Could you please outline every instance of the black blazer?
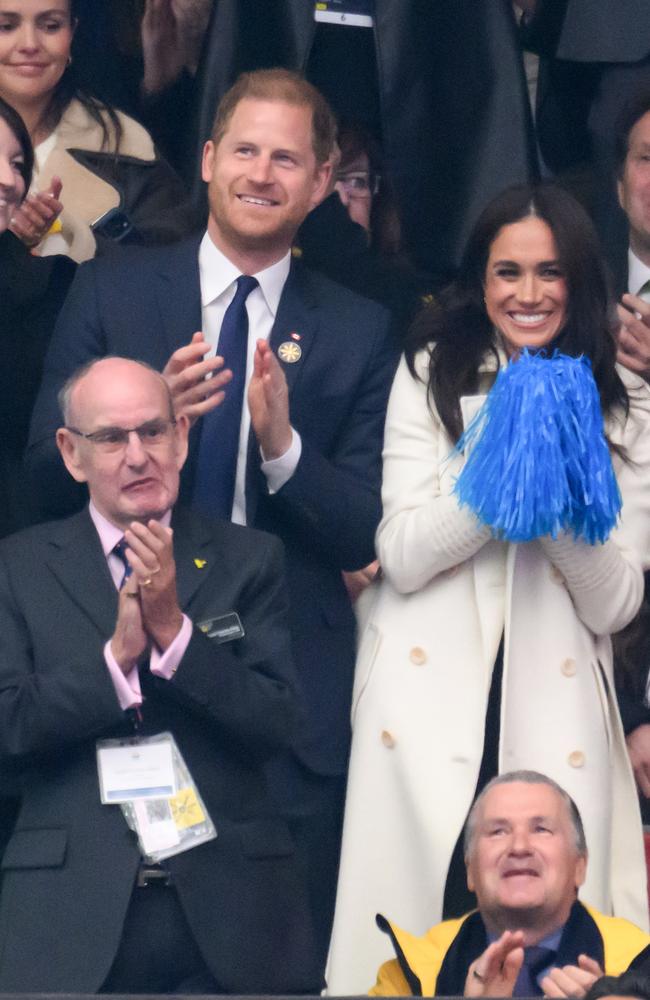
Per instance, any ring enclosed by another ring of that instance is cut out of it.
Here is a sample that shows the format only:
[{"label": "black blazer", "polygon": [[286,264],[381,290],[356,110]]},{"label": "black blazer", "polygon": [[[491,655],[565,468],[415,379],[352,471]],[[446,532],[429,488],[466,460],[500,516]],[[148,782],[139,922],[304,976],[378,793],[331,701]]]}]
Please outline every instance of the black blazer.
[{"label": "black blazer", "polygon": [[544,55],[582,63],[627,63],[642,60],[650,51],[650,7],[645,0],[537,0],[536,11],[527,29],[529,46]]},{"label": "black blazer", "polygon": [[[95,739],[129,734],[130,726],[120,708],[102,654],[114,627],[118,598],[94,527],[86,511],[68,520],[39,526],[5,540],[0,546],[0,766],[19,775],[23,805],[4,857],[0,915],[0,991],[93,993],[103,984],[117,949],[139,859],[138,847],[118,807],[100,805],[95,758]],[[196,627],[172,682],[142,671],[144,734],[171,729],[217,828],[218,838],[167,861],[183,908],[204,958],[224,993],[309,992],[321,984],[312,956],[309,920],[300,870],[286,826],[268,807],[262,763],[289,743],[299,714],[290,652],[280,543],[264,534],[229,524],[211,524],[179,510],[173,521],[179,600]],[[219,645],[208,639],[195,623],[235,610],[240,614],[246,637]]]},{"label": "black blazer", "polygon": [[75,272],[75,265],[69,258],[61,256],[39,258],[33,257],[20,241],[8,231],[0,235],[0,350],[2,359],[0,374],[0,537],[37,521],[37,512],[32,502],[22,468],[22,459],[27,440],[29,422],[41,377],[44,358],[57,317]]},{"label": "black blazer", "polygon": [[[294,475],[276,495],[269,495],[254,434],[250,436],[246,486],[248,524],[277,534],[286,546],[293,653],[309,708],[307,725],[295,744],[300,758],[313,770],[326,774],[344,774],[350,738],[349,709],[355,654],[355,620],[339,571],[363,567],[374,558],[374,535],[380,516],[381,453],[386,403],[397,356],[385,310],[294,262],[283,292],[270,341],[275,350],[295,332],[302,352],[299,362],[282,365],[289,385],[291,422],[302,438],[302,454]],[[34,488],[50,515],[65,512],[76,499],[56,449],[53,436],[60,419],[56,395],[64,379],[77,367],[92,358],[112,354],[138,358],[161,370],[174,350],[188,342],[201,323],[197,240],[170,247],[145,250],[129,249],[111,259],[95,260],[80,267],[59,321],[45,364],[44,378],[33,415],[28,456]],[[186,498],[191,494],[194,446],[182,478]]]}]

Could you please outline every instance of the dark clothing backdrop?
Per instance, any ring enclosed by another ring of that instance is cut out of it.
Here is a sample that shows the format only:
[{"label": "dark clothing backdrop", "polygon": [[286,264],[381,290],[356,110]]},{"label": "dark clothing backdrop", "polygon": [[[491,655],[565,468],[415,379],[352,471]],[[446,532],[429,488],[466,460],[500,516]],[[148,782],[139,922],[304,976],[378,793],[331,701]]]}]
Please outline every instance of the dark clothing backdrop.
[{"label": "dark clothing backdrop", "polygon": [[[469,229],[488,200],[508,184],[528,179],[535,171],[530,112],[515,19],[508,0],[375,0],[375,29],[330,28],[313,22],[313,4],[304,0],[276,0],[262,5],[255,0],[220,0],[215,5],[197,81],[199,96],[197,158],[203,141],[209,136],[218,100],[242,71],[278,65],[304,71],[324,88],[347,115],[352,111],[371,125],[377,116],[387,168],[394,182],[403,220],[406,247],[418,265],[435,274],[449,273],[457,263]],[[342,55],[346,42],[333,46],[330,58],[324,45],[332,33],[363,32],[362,50],[352,63]],[[376,70],[370,71],[374,57],[367,52],[372,41]],[[202,187],[197,184],[197,197],[203,197]],[[359,65],[365,68],[361,78],[356,71]],[[371,94],[377,86],[377,101]]]}]

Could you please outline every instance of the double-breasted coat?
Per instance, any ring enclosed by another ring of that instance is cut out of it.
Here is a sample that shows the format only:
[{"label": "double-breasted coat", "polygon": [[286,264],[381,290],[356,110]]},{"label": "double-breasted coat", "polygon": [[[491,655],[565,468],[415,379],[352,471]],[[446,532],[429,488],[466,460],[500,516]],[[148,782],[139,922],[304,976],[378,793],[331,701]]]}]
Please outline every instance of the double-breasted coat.
[{"label": "double-breasted coat", "polygon": [[[643,570],[650,558],[650,394],[638,378],[621,369],[630,397],[630,415],[608,422],[608,437],[626,448],[628,461],[612,456],[624,504],[620,523],[605,544],[592,546],[565,536],[515,545],[496,540],[451,494],[462,461],[426,396],[427,355],[420,356],[417,367],[424,381],[416,381],[402,361],[390,397],[384,449],[383,518],[378,534],[378,551],[384,572],[360,642],[352,709],[353,737],[337,903],[328,978],[331,994],[365,992],[391,947],[375,926],[375,914],[382,911],[417,934],[441,918],[444,888],[451,855],[473,799],[482,753],[486,709],[494,662],[503,635],[504,653],[498,770],[533,769],[550,775],[575,798],[584,820],[589,851],[588,875],[581,896],[593,905],[647,927],[646,879],[638,803],[614,693],[610,637],[635,615],[643,593]],[[465,423],[473,415],[484,396],[461,399]]]}]

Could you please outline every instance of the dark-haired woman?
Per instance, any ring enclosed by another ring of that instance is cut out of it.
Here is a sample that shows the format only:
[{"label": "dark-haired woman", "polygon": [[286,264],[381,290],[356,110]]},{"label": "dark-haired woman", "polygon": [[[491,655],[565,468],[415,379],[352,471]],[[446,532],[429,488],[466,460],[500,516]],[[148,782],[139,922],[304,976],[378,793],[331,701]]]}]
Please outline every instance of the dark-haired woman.
[{"label": "dark-haired woman", "polygon": [[[184,188],[169,166],[158,159],[151,137],[137,122],[93,97],[77,80],[72,49],[79,0],[0,0],[0,96],[22,115],[35,148],[34,186],[22,210],[17,212],[12,227],[17,236],[41,255],[63,252],[79,262],[94,256],[100,241],[165,242],[185,234],[192,228],[183,206]],[[63,209],[57,218],[59,194]]]},{"label": "dark-haired woman", "polygon": [[[486,208],[469,239],[458,280],[422,318],[416,340],[397,373],[388,410],[384,452],[383,519],[378,532],[378,553],[384,573],[360,646],[353,700],[353,741],[336,912],[328,984],[334,994],[361,992],[373,981],[375,967],[389,955],[390,943],[373,925],[376,912],[385,912],[416,935],[441,918],[451,859],[475,792],[496,772],[528,768],[548,774],[569,792],[582,810],[590,863],[581,898],[604,911],[624,916],[647,928],[647,895],[641,826],[635,789],[614,694],[610,637],[635,615],[643,594],[643,570],[650,560],[650,395],[639,378],[616,366],[611,307],[596,236],[584,211],[558,188],[525,186],[507,190]],[[499,539],[457,500],[453,490],[465,459],[452,449],[493,384],[497,370],[527,347],[590,357],[623,506],[620,522],[606,542],[592,546],[566,533],[514,545]]]}]

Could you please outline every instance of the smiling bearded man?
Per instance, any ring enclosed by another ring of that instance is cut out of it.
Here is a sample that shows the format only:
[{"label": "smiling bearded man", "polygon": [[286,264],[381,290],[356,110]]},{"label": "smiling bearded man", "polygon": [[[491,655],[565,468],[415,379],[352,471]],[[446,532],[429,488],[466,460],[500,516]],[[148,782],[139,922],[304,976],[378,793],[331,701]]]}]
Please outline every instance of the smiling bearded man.
[{"label": "smiling bearded man", "polygon": [[534,771],[518,771],[500,775],[487,784],[474,803],[466,823],[464,844],[468,886],[477,896],[477,909],[464,917],[439,923],[420,938],[404,932],[378,915],[378,926],[391,936],[398,957],[382,966],[371,995],[402,995],[490,997],[526,996],[581,997],[602,974],[617,975],[629,967],[645,970],[650,966],[650,937],[628,920],[603,915],[577,901],[577,893],[585,878],[588,857],[581,817],[571,797],[551,779]]}]

